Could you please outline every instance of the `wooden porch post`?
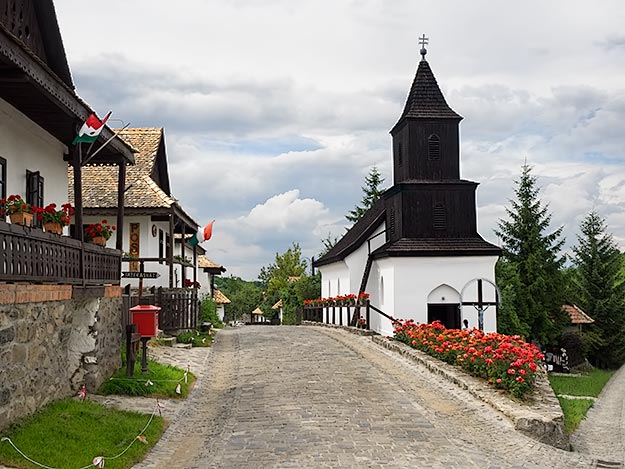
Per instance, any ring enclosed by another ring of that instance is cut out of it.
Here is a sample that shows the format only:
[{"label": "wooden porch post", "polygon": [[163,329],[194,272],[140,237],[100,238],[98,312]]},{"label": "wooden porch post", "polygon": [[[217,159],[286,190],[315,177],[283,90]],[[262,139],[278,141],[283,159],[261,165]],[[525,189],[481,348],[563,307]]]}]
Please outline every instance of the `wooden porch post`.
[{"label": "wooden porch post", "polygon": [[[186,225],[185,223],[181,221],[181,257],[184,262],[185,257],[186,259],[185,252],[185,244],[184,246],[186,230]],[[183,264],[181,267],[181,287],[185,287],[186,273],[186,266]]]},{"label": "wooden porch post", "polygon": [[124,216],[126,170],[126,161],[119,162],[118,179],[118,197],[117,204],[118,204],[117,219],[116,249],[122,250],[123,246],[123,238]]},{"label": "wooden porch post", "polygon": [[170,243],[167,255],[169,264],[169,288],[174,288],[174,265],[173,261],[174,251],[174,216],[173,209],[169,216],[169,229]]},{"label": "wooden porch post", "polygon": [[82,173],[81,169],[82,159],[81,143],[78,143],[74,148],[73,162],[74,182],[74,207],[75,205],[74,221],[75,227],[74,238],[80,241],[84,241],[83,214],[82,189]]},{"label": "wooden porch post", "polygon": [[193,248],[193,277],[194,285],[197,281],[197,245],[194,245]]}]

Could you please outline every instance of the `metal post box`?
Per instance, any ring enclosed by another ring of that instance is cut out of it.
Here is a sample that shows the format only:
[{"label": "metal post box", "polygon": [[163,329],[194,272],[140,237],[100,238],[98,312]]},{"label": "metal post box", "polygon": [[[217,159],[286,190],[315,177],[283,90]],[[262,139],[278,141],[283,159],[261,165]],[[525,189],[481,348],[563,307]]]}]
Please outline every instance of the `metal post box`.
[{"label": "metal post box", "polygon": [[158,313],[162,308],[152,305],[137,305],[129,310],[131,314],[131,322],[137,325],[137,332],[143,337],[156,337],[158,334]]}]

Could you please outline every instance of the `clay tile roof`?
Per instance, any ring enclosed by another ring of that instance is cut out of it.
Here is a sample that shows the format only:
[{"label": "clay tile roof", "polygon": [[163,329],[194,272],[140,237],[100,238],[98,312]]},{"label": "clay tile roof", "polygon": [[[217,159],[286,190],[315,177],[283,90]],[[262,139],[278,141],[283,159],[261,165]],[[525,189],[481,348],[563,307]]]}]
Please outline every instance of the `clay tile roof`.
[{"label": "clay tile roof", "polygon": [[223,266],[216,263],[204,255],[200,255],[197,257],[198,263],[198,267],[205,269],[214,269],[219,270],[223,272],[227,271],[226,270]]},{"label": "clay tile roof", "polygon": [[439,87],[427,60],[422,60],[419,64],[415,78],[408,96],[404,110],[398,123],[407,118],[446,118],[461,119],[463,118],[450,108],[445,99]]},{"label": "clay tile roof", "polygon": [[[124,141],[139,151],[135,156],[136,165],[127,167],[126,184],[129,188],[125,195],[125,208],[168,208],[177,201],[165,193],[156,183],[151,176],[159,146],[163,135],[163,128],[136,128],[123,130],[119,134]],[[83,179],[83,204],[85,208],[113,208],[117,206],[117,190],[118,168],[113,166],[87,166],[82,169]],[[69,195],[70,203],[74,203],[73,196],[73,171],[70,166],[68,174],[69,178]]]},{"label": "clay tile roof", "polygon": [[252,313],[252,314],[257,315],[264,315],[263,311],[258,308],[256,308]]},{"label": "clay tile roof", "polygon": [[283,307],[283,303],[282,300],[279,300],[276,304],[272,306],[272,309],[275,309],[273,310]]},{"label": "clay tile roof", "polygon": [[571,320],[572,324],[588,324],[596,322],[576,305],[565,304],[561,308],[570,315]]},{"label": "clay tile roof", "polygon": [[230,301],[220,290],[215,289],[213,295],[213,299],[216,303],[221,304],[227,304],[231,303],[231,299]]}]

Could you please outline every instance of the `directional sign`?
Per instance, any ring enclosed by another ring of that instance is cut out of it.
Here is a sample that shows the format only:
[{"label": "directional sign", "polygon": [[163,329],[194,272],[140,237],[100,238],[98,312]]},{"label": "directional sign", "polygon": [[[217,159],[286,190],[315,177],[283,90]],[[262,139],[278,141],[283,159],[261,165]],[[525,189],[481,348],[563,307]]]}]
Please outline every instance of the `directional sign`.
[{"label": "directional sign", "polygon": [[122,277],[125,278],[135,278],[140,279],[144,278],[155,279],[161,276],[158,272],[133,272],[125,271],[127,272],[122,272]]}]

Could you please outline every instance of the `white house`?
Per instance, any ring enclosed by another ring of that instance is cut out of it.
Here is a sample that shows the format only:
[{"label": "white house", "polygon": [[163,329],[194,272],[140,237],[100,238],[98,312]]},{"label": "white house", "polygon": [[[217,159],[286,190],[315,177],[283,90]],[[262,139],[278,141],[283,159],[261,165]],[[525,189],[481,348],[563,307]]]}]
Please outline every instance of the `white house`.
[{"label": "white house", "polygon": [[[467,319],[471,327],[478,327],[478,309],[484,312],[483,328],[488,331],[496,330],[496,294],[494,268],[501,249],[484,240],[477,232],[476,191],[478,183],[460,179],[459,124],[462,118],[448,106],[439,88],[422,49],[422,56],[403,113],[391,131],[393,142],[393,186],[386,191],[377,202],[343,237],[330,251],[313,264],[322,274],[322,297],[369,292],[371,304],[394,318],[411,319],[422,323],[440,320],[447,327],[460,328],[463,319]],[[392,334],[392,322],[377,313],[371,312],[371,328],[385,335]]]},{"label": "white house", "polygon": [[[128,168],[125,193],[123,237],[121,246],[127,257],[144,260],[144,270],[158,273],[161,277],[144,280],[143,287],[184,287],[185,283],[197,281],[197,256],[204,252],[202,248],[190,246],[186,241],[182,244],[181,239],[186,239],[198,230],[198,224],[184,210],[171,193],[166,153],[164,132],[162,128],[130,128],[119,132],[120,137],[135,150],[135,166]],[[115,224],[111,216],[116,212],[118,188],[114,172],[108,167],[90,167],[83,170],[83,189],[85,224],[107,221],[111,225]],[[140,262],[125,260],[122,271],[140,271]],[[122,279],[122,285],[138,286],[138,279]],[[115,237],[111,237],[106,245],[115,246]],[[74,175],[70,169],[70,187]]]}]

